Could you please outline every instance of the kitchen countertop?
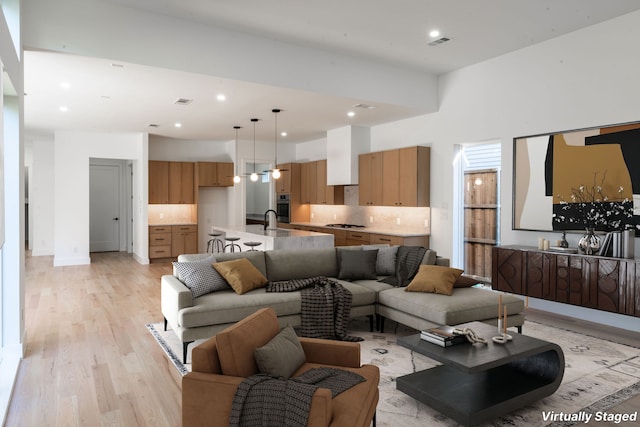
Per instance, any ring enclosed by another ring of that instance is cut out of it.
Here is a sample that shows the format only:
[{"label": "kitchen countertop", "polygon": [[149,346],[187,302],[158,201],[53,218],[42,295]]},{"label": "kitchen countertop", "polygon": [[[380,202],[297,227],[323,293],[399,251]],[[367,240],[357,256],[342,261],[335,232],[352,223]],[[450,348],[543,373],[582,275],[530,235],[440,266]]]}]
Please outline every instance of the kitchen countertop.
[{"label": "kitchen countertop", "polygon": [[332,234],[290,229],[278,228],[269,228],[265,231],[263,225],[257,224],[236,226],[217,225],[213,228],[223,232],[228,235],[240,237],[240,242],[255,241],[263,243],[258,249],[300,249],[309,248],[334,247],[334,237]]},{"label": "kitchen countertop", "polygon": [[295,226],[295,225],[325,228],[332,230],[340,230],[353,231],[374,234],[382,234],[401,237],[408,237],[429,236],[430,233],[422,231],[401,230],[395,229],[372,227],[355,227],[351,228],[331,227],[327,227],[326,224],[306,222],[298,222],[289,224]]}]

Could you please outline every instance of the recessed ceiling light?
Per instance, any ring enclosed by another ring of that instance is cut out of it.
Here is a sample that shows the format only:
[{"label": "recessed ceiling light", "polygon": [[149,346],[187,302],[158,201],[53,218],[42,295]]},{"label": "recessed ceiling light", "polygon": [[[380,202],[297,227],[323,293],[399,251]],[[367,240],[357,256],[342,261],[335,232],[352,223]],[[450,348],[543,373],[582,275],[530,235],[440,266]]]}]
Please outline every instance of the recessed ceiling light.
[{"label": "recessed ceiling light", "polygon": [[287,135],[287,132],[283,131],[282,133],[281,131],[281,136],[284,137],[288,136]]},{"label": "recessed ceiling light", "polygon": [[68,107],[64,106],[60,106],[59,109],[62,112],[68,112]]},{"label": "recessed ceiling light", "polygon": [[439,36],[440,34],[441,33],[437,30],[432,30],[431,32],[430,30],[429,36],[434,38]]},{"label": "recessed ceiling light", "polygon": [[177,122],[173,125],[177,128],[181,128],[182,126],[183,125],[179,122]]},{"label": "recessed ceiling light", "polygon": [[216,97],[217,100],[220,101],[225,101],[226,99],[226,95],[224,94],[218,94]]},{"label": "recessed ceiling light", "polygon": [[354,117],[355,116],[355,112],[351,111],[350,111],[346,114],[350,117]]},{"label": "recessed ceiling light", "polygon": [[71,85],[70,84],[69,82],[61,82],[60,85],[61,88],[65,89],[69,89]]}]

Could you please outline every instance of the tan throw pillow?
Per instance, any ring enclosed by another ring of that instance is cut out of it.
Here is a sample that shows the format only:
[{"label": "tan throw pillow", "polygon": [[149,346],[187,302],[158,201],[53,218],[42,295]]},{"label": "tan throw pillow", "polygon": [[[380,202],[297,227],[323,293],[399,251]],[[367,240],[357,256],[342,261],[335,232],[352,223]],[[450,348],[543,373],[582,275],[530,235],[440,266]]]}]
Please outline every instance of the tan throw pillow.
[{"label": "tan throw pillow", "polygon": [[421,265],[418,272],[405,290],[411,292],[427,292],[447,295],[451,295],[455,283],[457,279],[463,272],[463,270],[453,268],[434,265]]},{"label": "tan throw pillow", "polygon": [[255,357],[258,368],[261,373],[274,377],[290,378],[293,373],[306,361],[306,357],[299,340],[294,330],[291,326],[287,326],[277,335],[265,345],[255,350]]},{"label": "tan throw pillow", "polygon": [[238,294],[243,294],[249,291],[265,286],[268,281],[256,267],[246,258],[241,258],[236,260],[214,263],[213,266],[234,290]]}]

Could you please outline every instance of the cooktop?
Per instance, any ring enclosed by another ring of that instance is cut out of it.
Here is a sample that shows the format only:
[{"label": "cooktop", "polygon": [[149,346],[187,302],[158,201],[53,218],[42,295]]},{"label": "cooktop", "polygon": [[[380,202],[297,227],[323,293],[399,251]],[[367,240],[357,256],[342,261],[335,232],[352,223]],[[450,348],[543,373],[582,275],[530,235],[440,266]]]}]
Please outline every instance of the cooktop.
[{"label": "cooktop", "polygon": [[347,228],[362,228],[366,227],[364,225],[350,224],[326,224],[327,227]]}]

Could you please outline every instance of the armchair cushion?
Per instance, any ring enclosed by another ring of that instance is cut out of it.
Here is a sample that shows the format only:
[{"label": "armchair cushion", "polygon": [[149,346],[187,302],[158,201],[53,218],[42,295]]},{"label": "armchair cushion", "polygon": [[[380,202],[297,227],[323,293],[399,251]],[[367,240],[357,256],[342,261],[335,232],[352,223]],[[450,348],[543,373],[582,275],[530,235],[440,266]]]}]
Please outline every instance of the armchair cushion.
[{"label": "armchair cushion", "polygon": [[255,350],[255,357],[258,368],[261,373],[276,377],[282,377],[288,379],[305,361],[305,354],[294,330],[291,326],[287,326],[264,346],[260,347]]}]

